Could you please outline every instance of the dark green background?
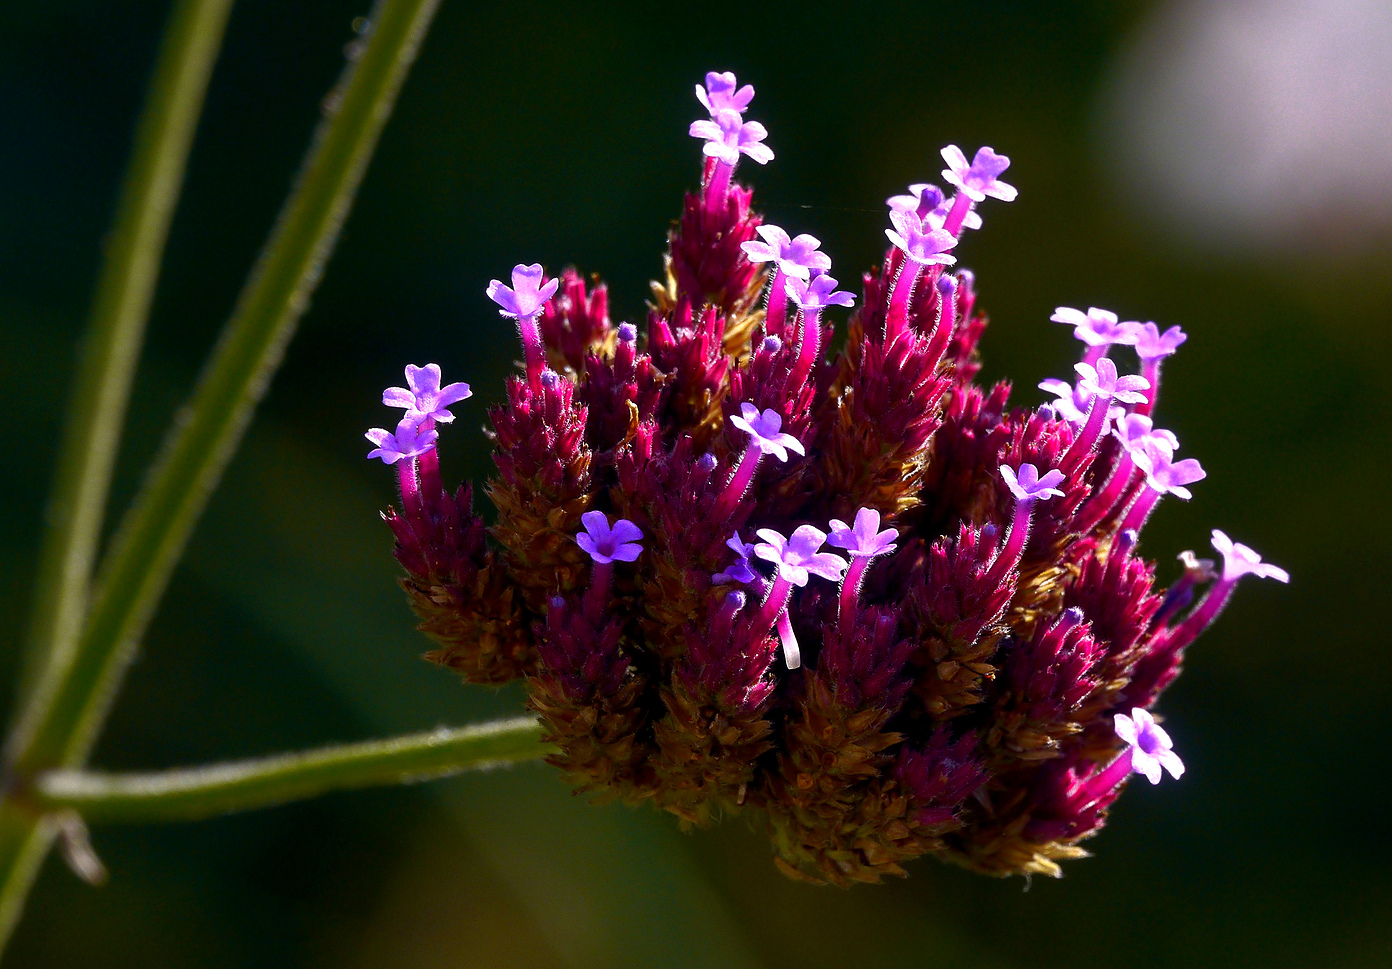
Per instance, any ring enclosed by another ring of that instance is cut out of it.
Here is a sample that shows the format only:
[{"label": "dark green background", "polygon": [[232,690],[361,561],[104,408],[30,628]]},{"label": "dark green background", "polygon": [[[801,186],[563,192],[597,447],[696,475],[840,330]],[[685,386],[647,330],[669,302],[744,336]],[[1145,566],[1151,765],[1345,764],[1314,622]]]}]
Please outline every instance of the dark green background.
[{"label": "dark green background", "polygon": [[[93,841],[113,873],[105,889],[85,888],[51,859],[8,956],[11,966],[831,967],[836,966],[1371,966],[1391,964],[1387,633],[1390,277],[1387,252],[1207,257],[1149,222],[1102,178],[1095,111],[1098,89],[1149,6],[1143,3],[856,4],[842,13],[784,4],[480,9],[446,0],[311,310],[171,589],[93,762],[107,768],[153,768],[475,720],[519,709],[519,693],[462,687],[422,662],[377,511],[392,500],[392,475],[364,458],[363,429],[391,418],[376,398],[407,362],[437,361],[477,393],[441,438],[447,474],[482,477],[490,467],[480,425],[518,348],[482,291],[515,262],[575,263],[610,279],[616,318],[639,318],[669,220],[698,173],[691,88],[708,68],[732,69],[760,90],[751,115],[767,123],[778,159],[754,174],[757,204],[773,221],[821,236],[847,281],[883,251],[884,197],[938,173],[937,147],[987,143],[1012,156],[1018,203],[987,203],[985,228],[961,248],[994,322],[985,339],[986,378],[1013,376],[1030,402],[1038,379],[1066,371],[1078,348],[1046,318],[1054,305],[1098,305],[1184,327],[1192,337],[1167,370],[1161,416],[1210,471],[1191,504],[1164,502],[1144,542],[1170,579],[1176,554],[1220,526],[1293,572],[1290,587],[1249,581],[1162,705],[1190,771],[1180,783],[1135,786],[1063,881],[992,881],[924,860],[904,882],[846,892],[795,885],[773,872],[766,840],[741,819],[688,837],[651,811],[587,807],[537,765],[414,788],[353,793],[255,814],[180,826],[97,828]],[[0,380],[8,410],[8,469],[0,479],[0,657],[12,677],[24,625],[44,490],[102,240],[167,4],[51,0],[7,5],[0,40]],[[234,11],[171,238],[113,503],[122,508],[224,317],[283,196],[366,0],[243,0]]]}]

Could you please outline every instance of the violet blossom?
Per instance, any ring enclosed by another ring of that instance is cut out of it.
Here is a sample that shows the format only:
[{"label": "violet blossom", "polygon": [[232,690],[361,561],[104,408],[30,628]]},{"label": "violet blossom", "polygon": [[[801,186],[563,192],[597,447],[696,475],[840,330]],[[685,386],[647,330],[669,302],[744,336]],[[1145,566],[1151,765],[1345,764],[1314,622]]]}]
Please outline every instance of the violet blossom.
[{"label": "violet blossom", "polygon": [[454,416],[447,408],[453,404],[471,397],[472,393],[467,383],[456,382],[441,387],[441,369],[437,364],[431,363],[421,367],[407,364],[405,371],[408,388],[392,387],[384,391],[382,401],[385,405],[406,408],[406,416],[418,421],[427,419],[442,423],[448,423],[454,421]]}]

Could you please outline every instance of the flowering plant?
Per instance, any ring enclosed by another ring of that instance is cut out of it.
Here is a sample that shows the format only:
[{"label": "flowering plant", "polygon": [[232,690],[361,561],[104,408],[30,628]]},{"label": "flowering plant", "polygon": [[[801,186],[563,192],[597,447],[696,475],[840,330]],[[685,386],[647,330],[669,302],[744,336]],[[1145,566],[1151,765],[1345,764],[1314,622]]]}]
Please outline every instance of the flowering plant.
[{"label": "flowering plant", "polygon": [[[1187,336],[1098,309],[1055,311],[1085,347],[1074,381],[1045,380],[1051,403],[1010,407],[1010,385],[977,386],[978,344],[985,328],[971,271],[952,271],[965,230],[982,227],[979,202],[1017,198],[1001,177],[1011,162],[991,149],[943,148],[945,191],[926,183],[890,200],[884,266],[862,275],[862,294],[835,355],[826,308],[852,306],[817,238],[764,223],[733,175],[743,156],[762,166],[774,158],[763,124],[743,119],[755,92],[728,73],[710,73],[695,94],[710,115],[689,128],[706,145],[700,192],[686,195],[644,325],[611,324],[606,287],[569,269],[550,279],[540,265],[519,265],[486,293],[520,329],[525,373],[508,380],[504,402],[489,409],[498,474],[487,487],[498,521],[486,529],[467,484],[451,494],[440,480],[437,427],[470,392],[462,383],[441,388],[439,367],[407,368],[408,387],[387,390],[383,403],[407,409],[396,430],[372,429],[372,455],[397,468],[402,508],[386,512],[409,601],[437,646],[429,658],[482,685],[523,678],[557,765],[580,793],[660,807],[693,826],[745,808],[763,812],[779,868],[793,877],[842,885],[904,873],[903,862],[929,852],[987,874],[1060,874],[1059,861],[1080,856],[1131,774],[1181,776],[1185,766],[1150,712],[1197,636],[1214,620],[1245,573],[1288,581],[1286,573],[1214,530],[1224,568],[1183,552],[1184,571],[1167,591],[1156,588],[1155,565],[1138,554],[1141,529],[1162,495],[1186,499],[1205,471],[1192,457],[1176,461],[1177,437],[1153,424],[1163,362]],[[1140,373],[1122,374],[1113,348],[1136,354]]]}]

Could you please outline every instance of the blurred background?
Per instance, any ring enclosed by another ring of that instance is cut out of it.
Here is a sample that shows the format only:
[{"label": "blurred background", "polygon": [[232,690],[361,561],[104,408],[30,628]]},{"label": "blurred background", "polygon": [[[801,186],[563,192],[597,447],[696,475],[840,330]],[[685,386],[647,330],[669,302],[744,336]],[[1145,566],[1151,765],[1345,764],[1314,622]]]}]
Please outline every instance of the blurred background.
[{"label": "blurred background", "polygon": [[[774,163],[740,166],[770,220],[820,237],[848,280],[883,254],[886,196],[938,176],[941,144],[990,145],[1011,156],[1017,203],[985,205],[986,228],[961,247],[990,315],[984,378],[1013,377],[1021,402],[1039,403],[1038,380],[1067,373],[1078,347],[1048,316],[1055,305],[1100,306],[1187,330],[1191,338],[1167,368],[1160,415],[1210,471],[1191,503],[1164,502],[1145,538],[1165,582],[1216,525],[1293,572],[1290,587],[1249,581],[1162,703],[1189,770],[1182,783],[1131,786],[1106,829],[1060,881],[995,881],[923,860],[903,882],[845,892],[793,884],[773,871],[766,838],[741,818],[689,836],[654,811],[588,807],[538,765],[411,788],[362,792],[202,823],[94,830],[111,883],[92,890],[50,858],[5,965],[81,967],[831,967],[884,964],[954,967],[1351,967],[1392,965],[1389,805],[1388,471],[1392,471],[1392,5],[1385,0],[1177,0],[860,4],[846,12],[801,5],[482,5],[446,0],[376,156],[340,247],[250,435],[203,520],[93,761],[103,768],[158,768],[516,713],[520,692],[467,688],[423,662],[378,511],[394,499],[392,474],[364,460],[363,429],[389,420],[378,396],[408,362],[437,361],[476,393],[441,439],[447,476],[483,478],[491,467],[481,424],[519,350],[483,290],[519,260],[603,273],[617,319],[641,320],[669,221],[698,177],[692,87],[708,69],[730,69],[759,88],[750,116],[767,124]],[[12,679],[28,607],[38,529],[65,392],[132,131],[168,3],[50,0],[7,5],[0,45],[0,374],[14,452],[0,483],[0,675]],[[241,0],[234,11],[176,217],[112,506],[123,509],[221,324],[283,198],[367,0]]]}]

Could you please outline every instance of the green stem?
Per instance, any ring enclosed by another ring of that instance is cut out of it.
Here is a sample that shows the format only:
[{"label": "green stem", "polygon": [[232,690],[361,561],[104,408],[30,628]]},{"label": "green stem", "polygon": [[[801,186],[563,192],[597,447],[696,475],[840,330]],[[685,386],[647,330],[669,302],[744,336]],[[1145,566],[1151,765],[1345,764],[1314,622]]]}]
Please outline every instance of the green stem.
[{"label": "green stem", "polygon": [[[318,130],[300,177],[204,371],[191,402],[182,411],[160,457],[120,527],[98,575],[91,606],[73,650],[50,654],[24,699],[5,748],[7,787],[14,788],[44,769],[81,766],[95,740],[138,643],[202,509],[236,447],[326,264],[383,126],[440,0],[378,0],[373,12],[372,33],[329,98],[330,111]],[[0,948],[8,940],[53,834],[49,827],[12,799],[0,800]]]},{"label": "green stem", "polygon": [[75,375],[48,508],[36,580],[36,600],[21,682],[21,696],[50,653],[70,654],[80,634],[100,538],[111,476],[163,254],[207,87],[233,0],[180,0],[171,15],[139,122],[104,256],[80,361]]},{"label": "green stem", "polygon": [[443,728],[429,732],[244,761],[151,773],[121,774],[60,770],[39,774],[25,796],[26,802],[44,814],[66,809],[76,810],[88,823],[184,820],[274,805],[334,791],[436,778],[467,771],[538,759],[552,750],[541,742],[542,729],[536,719],[524,717],[459,728]]}]

